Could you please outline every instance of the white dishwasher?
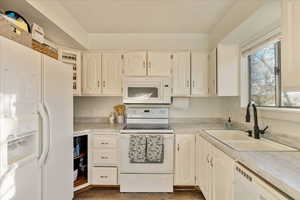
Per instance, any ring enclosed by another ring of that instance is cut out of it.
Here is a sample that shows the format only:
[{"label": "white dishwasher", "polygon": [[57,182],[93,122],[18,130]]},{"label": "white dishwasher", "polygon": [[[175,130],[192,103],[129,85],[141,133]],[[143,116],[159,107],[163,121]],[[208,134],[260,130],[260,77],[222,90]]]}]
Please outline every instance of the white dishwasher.
[{"label": "white dishwasher", "polygon": [[235,170],[234,174],[235,178],[234,185],[234,200],[292,200],[292,199],[283,194],[270,185],[268,184],[264,181],[258,176],[241,165],[240,164],[236,164],[235,166]]}]

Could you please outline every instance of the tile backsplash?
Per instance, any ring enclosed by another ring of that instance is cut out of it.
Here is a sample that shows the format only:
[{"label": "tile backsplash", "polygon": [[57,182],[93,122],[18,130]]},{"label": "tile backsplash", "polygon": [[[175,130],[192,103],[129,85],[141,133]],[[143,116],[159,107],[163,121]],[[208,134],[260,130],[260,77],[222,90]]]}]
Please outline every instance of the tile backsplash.
[{"label": "tile backsplash", "polygon": [[[223,118],[227,112],[224,106],[224,101],[226,101],[226,98],[214,97],[210,97],[208,98],[173,98],[173,102],[170,108],[170,117],[173,118]],[[74,114],[76,118],[80,118],[85,117],[89,118],[108,117],[109,113],[113,111],[113,106],[122,103],[121,97],[74,97]]]}]

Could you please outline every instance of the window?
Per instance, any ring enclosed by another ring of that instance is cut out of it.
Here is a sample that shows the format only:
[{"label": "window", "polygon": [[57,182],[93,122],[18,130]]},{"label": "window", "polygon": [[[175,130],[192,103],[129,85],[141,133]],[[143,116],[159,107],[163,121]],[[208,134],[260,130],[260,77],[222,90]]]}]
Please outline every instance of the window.
[{"label": "window", "polygon": [[278,41],[267,45],[259,49],[248,56],[249,76],[249,101],[255,102],[258,106],[265,107],[300,107],[300,92],[283,92],[281,89],[281,78],[280,74],[281,68],[281,55],[280,53],[281,49],[281,45],[280,41]]},{"label": "window", "polygon": [[280,42],[276,42],[264,47],[260,49],[248,56],[249,72],[249,100],[255,102],[259,106],[280,106],[280,98],[278,97],[280,94],[280,82],[279,84],[280,76],[280,53],[279,55],[280,49]]}]

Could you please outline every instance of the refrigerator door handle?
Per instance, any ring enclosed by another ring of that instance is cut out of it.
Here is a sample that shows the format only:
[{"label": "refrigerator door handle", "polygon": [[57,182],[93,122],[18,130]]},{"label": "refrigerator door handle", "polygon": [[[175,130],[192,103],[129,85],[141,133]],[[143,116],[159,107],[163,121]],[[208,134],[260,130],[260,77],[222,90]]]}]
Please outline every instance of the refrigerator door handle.
[{"label": "refrigerator door handle", "polygon": [[42,150],[41,154],[39,158],[39,162],[40,166],[44,165],[47,159],[48,154],[50,145],[50,125],[49,114],[45,105],[41,104],[39,104],[39,112],[41,116],[42,120]]}]

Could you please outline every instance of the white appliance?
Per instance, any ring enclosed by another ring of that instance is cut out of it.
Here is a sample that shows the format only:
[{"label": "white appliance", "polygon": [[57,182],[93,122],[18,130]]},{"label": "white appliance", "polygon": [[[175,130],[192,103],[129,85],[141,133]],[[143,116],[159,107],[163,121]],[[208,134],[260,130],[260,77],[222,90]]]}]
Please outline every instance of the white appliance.
[{"label": "white appliance", "polygon": [[73,196],[72,136],[73,124],[72,68],[53,59],[5,38],[0,37],[0,119],[1,126],[0,139],[0,200],[71,200]]},{"label": "white appliance", "polygon": [[258,176],[241,165],[240,164],[236,164],[235,168],[234,195],[234,200],[242,200],[240,199],[247,200],[291,200],[291,198],[277,190],[272,186],[267,183]]},{"label": "white appliance", "polygon": [[123,80],[123,103],[126,104],[170,104],[171,102],[171,81],[170,77],[125,77]]},{"label": "white appliance", "polygon": [[[168,108],[135,108],[129,107],[127,110],[126,126],[121,130],[120,147],[120,192],[173,192],[174,161],[174,137],[173,130],[169,128],[168,119]],[[164,144],[163,152],[164,158],[162,163],[132,163],[129,158],[130,144],[130,137],[133,135],[142,135],[146,136],[155,135],[159,135],[163,137],[163,146]]]}]

